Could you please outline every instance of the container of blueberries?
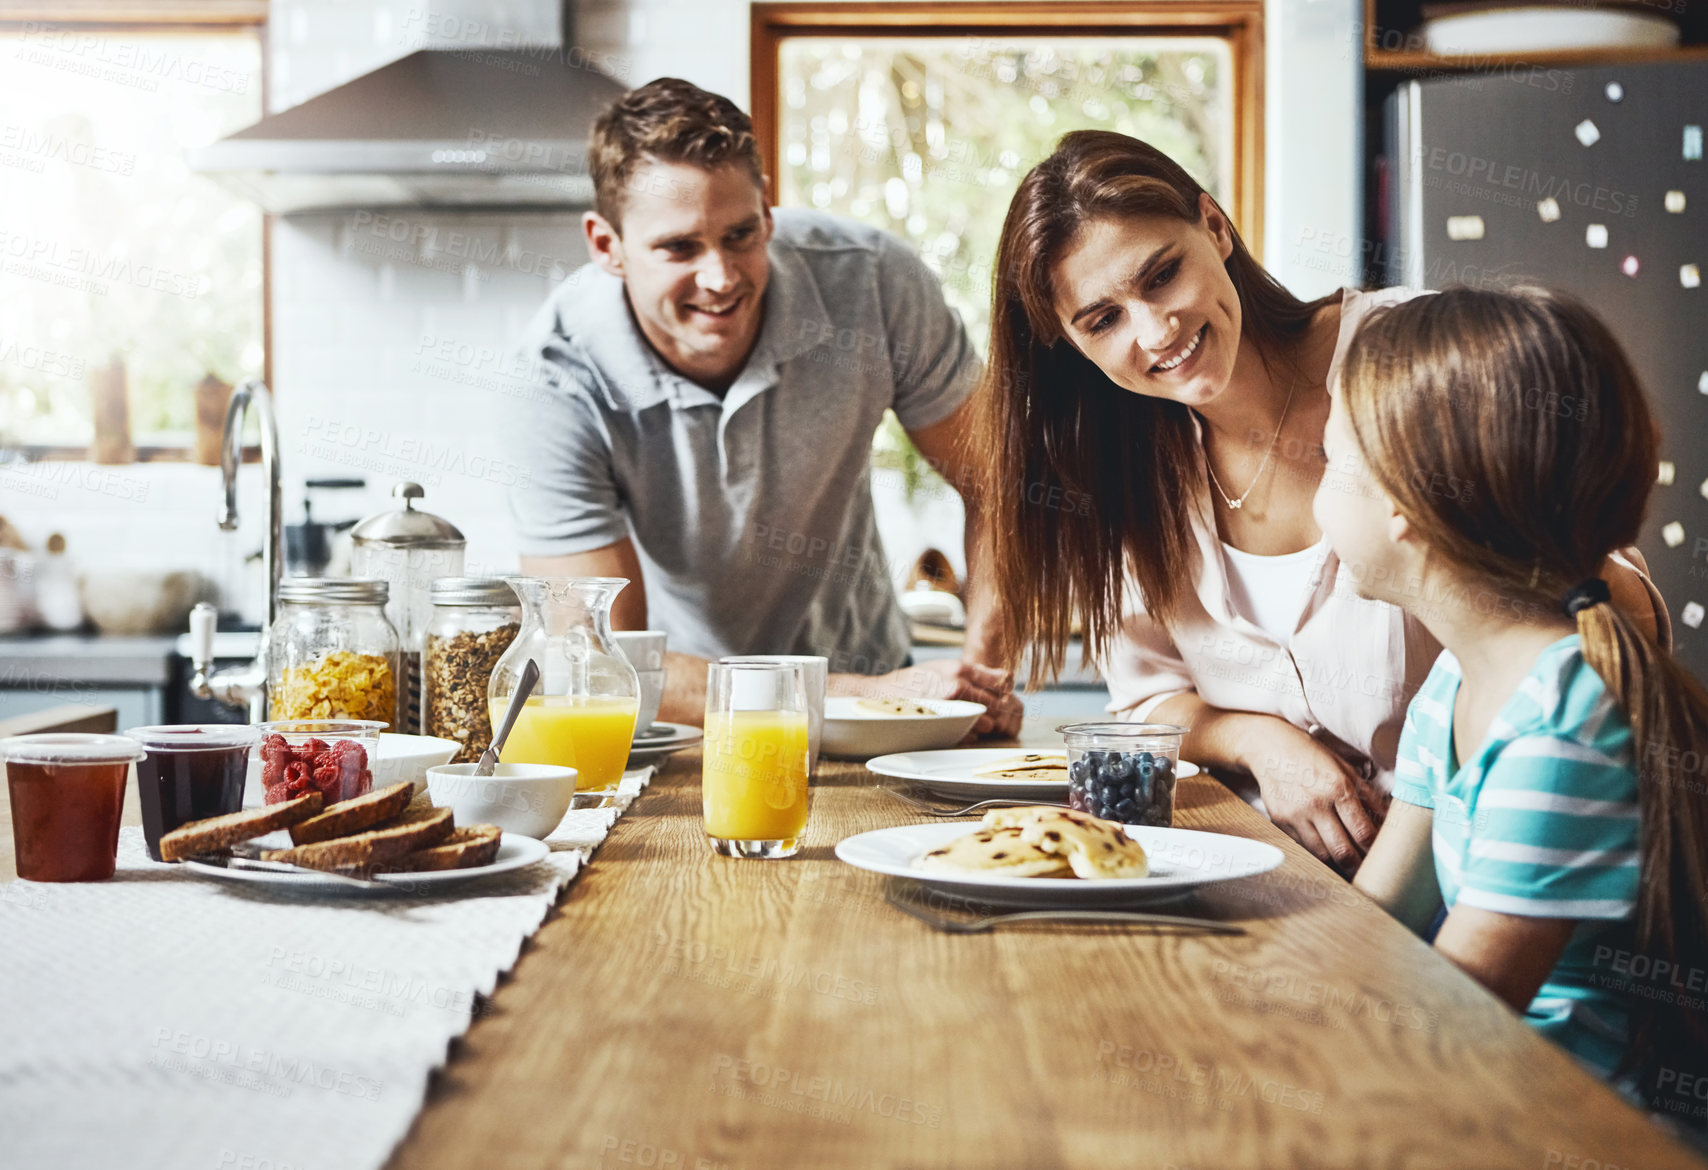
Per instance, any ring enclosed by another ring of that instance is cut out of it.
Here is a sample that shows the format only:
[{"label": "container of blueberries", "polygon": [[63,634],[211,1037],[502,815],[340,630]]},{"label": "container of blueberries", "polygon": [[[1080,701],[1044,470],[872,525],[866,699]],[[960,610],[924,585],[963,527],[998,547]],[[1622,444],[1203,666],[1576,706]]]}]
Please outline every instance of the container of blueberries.
[{"label": "container of blueberries", "polygon": [[1122,722],[1069,724],[1056,728],[1065,738],[1068,762],[1070,807],[1106,819],[1128,824],[1165,827],[1172,825],[1180,745],[1186,728],[1178,725]]}]

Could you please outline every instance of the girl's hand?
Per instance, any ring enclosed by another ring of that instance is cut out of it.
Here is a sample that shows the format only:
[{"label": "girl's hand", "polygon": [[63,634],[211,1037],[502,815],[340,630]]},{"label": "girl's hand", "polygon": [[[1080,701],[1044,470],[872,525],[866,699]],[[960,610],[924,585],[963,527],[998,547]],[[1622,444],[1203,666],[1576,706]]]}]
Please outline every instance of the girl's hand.
[{"label": "girl's hand", "polygon": [[1341,757],[1303,731],[1278,717],[1264,716],[1248,731],[1240,760],[1256,779],[1270,819],[1323,861],[1348,874],[1355,871],[1375,838],[1383,809],[1378,793]]}]

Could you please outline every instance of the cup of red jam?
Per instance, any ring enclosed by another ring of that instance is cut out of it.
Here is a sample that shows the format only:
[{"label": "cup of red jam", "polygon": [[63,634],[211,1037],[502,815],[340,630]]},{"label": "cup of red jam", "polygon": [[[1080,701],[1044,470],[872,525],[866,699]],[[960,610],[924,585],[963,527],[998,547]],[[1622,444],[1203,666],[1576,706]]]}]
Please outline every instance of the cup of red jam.
[{"label": "cup of red jam", "polygon": [[140,743],[128,737],[78,733],[46,733],[0,739],[0,762],[4,763],[10,798],[17,874],[22,879],[47,882],[106,881],[113,877],[125,786],[130,765],[145,756]]},{"label": "cup of red jam", "polygon": [[390,724],[380,721],[299,719],[268,722],[255,725],[260,737],[253,750],[260,757],[266,804],[280,803],[318,790],[327,804],[360,796],[370,791],[380,732]]},{"label": "cup of red jam", "polygon": [[243,725],[153,725],[130,729],[124,733],[141,744],[147,756],[137,764],[138,793],[147,850],[152,859],[160,860],[159,837],[189,822],[240,811],[250,749],[259,736],[255,729]]}]

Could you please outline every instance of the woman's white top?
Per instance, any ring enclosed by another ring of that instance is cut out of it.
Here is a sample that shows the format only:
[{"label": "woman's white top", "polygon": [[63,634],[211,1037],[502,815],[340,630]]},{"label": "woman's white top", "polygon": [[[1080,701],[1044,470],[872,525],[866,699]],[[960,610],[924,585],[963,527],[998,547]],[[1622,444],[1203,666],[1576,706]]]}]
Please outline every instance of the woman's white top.
[{"label": "woman's white top", "polygon": [[1233,611],[1267,633],[1283,647],[1289,643],[1304,610],[1307,593],[1323,569],[1329,549],[1325,540],[1291,554],[1263,555],[1250,553],[1223,542],[1223,550],[1227,558],[1228,594]]}]

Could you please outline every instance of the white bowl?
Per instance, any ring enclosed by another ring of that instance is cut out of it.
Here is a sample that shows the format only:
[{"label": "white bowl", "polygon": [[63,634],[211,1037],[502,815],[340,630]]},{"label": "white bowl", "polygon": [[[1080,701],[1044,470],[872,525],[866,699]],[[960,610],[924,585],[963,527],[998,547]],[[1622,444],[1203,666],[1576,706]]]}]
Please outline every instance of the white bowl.
[{"label": "white bowl", "polygon": [[446,764],[462,746],[456,741],[446,738],[388,733],[381,733],[373,769],[373,788],[383,788],[407,780],[413,784],[413,795],[418,795],[425,789],[427,769],[434,766]]},{"label": "white bowl", "polygon": [[555,829],[562,820],[575,794],[577,769],[551,765],[499,763],[492,777],[475,777],[476,763],[439,765],[427,769],[427,788],[432,805],[451,808],[457,825],[494,824],[506,832],[541,840]]},{"label": "white bowl", "polygon": [[841,758],[861,758],[894,753],[951,748],[963,740],[986,709],[983,704],[958,700],[907,700],[931,711],[929,715],[894,715],[860,709],[860,698],[848,696],[832,696],[826,698],[822,745],[823,754]]}]

